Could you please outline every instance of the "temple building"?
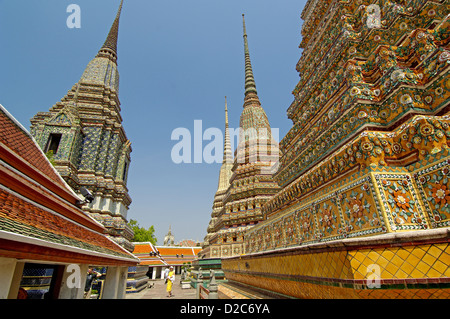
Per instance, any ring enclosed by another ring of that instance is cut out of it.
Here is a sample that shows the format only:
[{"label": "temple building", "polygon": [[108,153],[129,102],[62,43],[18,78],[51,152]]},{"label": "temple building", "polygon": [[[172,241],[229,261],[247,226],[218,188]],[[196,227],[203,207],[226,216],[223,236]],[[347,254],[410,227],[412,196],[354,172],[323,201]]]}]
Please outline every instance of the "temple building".
[{"label": "temple building", "polygon": [[134,242],[134,249],[133,254],[140,259],[139,267],[147,269],[147,275],[150,280],[164,279],[164,271],[171,266],[173,266],[176,274],[182,274],[183,268],[187,268],[191,266],[193,261],[197,259],[197,255],[202,248],[198,246],[194,246],[190,247],[186,246],[158,246],[148,242]]},{"label": "temple building", "polygon": [[[230,153],[226,148],[224,154],[224,161],[227,165],[222,165],[218,191],[213,208],[213,224],[208,228],[209,257],[213,258],[235,256],[243,253],[244,234],[247,230],[265,219],[262,209],[263,204],[273,196],[280,188],[272,178],[273,167],[277,165],[279,154],[278,144],[274,141],[268,119],[258,97],[250,57],[245,22],[243,14],[243,30],[245,61],[245,89],[243,109],[240,118],[239,141],[231,170],[231,176],[227,182],[230,167],[228,163],[231,159]],[[228,182],[229,184],[224,195],[222,192]],[[224,147],[229,147],[226,142]],[[221,203],[218,202],[222,196]]]},{"label": "temple building", "polygon": [[127,214],[131,201],[127,187],[127,179],[130,162],[131,144],[122,125],[121,106],[119,99],[119,75],[117,65],[117,47],[120,16],[123,4],[122,0],[113,24],[105,41],[95,57],[89,62],[80,79],[67,93],[64,97],[46,112],[39,112],[31,120],[31,127],[30,132],[44,152],[50,159],[59,173],[70,187],[80,194],[83,188],[87,189],[93,196],[92,201],[83,206],[84,210],[106,227],[109,236],[129,251],[134,250],[131,241],[134,235],[131,229],[127,224]]},{"label": "temple building", "polygon": [[272,176],[282,189],[262,206],[261,215],[268,217],[244,233],[245,256],[222,259],[222,268],[229,281],[264,291],[270,291],[281,297],[316,298],[450,298],[450,246],[449,242],[450,210],[449,102],[450,94],[449,66],[450,10],[447,2],[422,0],[384,1],[355,0],[346,2],[333,0],[309,0],[302,13],[302,55],[296,66],[301,78],[293,91],[294,100],[286,112],[293,126],[280,143],[281,156],[279,170]]},{"label": "temple building", "polygon": [[128,268],[137,266],[140,260],[106,236],[104,226],[90,217],[80,208],[83,197],[77,195],[59,174],[46,157],[31,135],[4,107],[0,104],[0,284],[0,299],[82,299],[85,285],[88,268],[93,266],[104,268],[103,299],[125,299]]}]

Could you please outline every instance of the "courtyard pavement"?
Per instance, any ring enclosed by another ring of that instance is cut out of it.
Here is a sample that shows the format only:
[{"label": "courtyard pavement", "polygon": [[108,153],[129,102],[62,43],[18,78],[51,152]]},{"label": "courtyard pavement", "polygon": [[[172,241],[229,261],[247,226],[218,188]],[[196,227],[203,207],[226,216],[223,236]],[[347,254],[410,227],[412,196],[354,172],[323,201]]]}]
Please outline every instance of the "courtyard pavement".
[{"label": "courtyard pavement", "polygon": [[140,292],[136,293],[130,293],[126,294],[126,299],[195,299],[196,295],[196,289],[192,288],[188,289],[182,289],[179,281],[174,284],[172,290],[172,297],[167,297],[166,286],[164,283],[164,280],[157,280],[155,281],[149,281],[150,286],[155,285],[151,288],[146,288]]}]

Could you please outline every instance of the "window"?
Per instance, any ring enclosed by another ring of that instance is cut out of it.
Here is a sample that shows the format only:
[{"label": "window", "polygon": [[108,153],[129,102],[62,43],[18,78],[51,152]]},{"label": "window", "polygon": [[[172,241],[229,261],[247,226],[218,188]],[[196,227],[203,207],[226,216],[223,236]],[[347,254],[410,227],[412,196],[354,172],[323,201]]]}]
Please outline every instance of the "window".
[{"label": "window", "polygon": [[62,134],[55,133],[51,133],[47,142],[46,148],[45,149],[45,153],[48,153],[49,151],[53,151],[53,154],[56,154],[58,150],[59,145],[61,140]]},{"label": "window", "polygon": [[125,183],[126,180],[127,174],[128,163],[126,161],[124,164],[124,167],[122,179]]}]

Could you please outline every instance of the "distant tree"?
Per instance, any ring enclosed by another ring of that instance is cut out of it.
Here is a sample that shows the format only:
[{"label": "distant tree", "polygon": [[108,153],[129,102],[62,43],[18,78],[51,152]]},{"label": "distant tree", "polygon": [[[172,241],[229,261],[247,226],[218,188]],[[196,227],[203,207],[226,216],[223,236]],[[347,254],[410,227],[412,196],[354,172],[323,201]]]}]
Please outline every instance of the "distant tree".
[{"label": "distant tree", "polygon": [[157,243],[157,239],[154,234],[155,230],[153,225],[148,228],[148,230],[147,231],[144,227],[140,227],[137,221],[132,219],[131,218],[128,224],[132,229],[134,233],[133,242],[152,242],[150,243],[155,244]]}]

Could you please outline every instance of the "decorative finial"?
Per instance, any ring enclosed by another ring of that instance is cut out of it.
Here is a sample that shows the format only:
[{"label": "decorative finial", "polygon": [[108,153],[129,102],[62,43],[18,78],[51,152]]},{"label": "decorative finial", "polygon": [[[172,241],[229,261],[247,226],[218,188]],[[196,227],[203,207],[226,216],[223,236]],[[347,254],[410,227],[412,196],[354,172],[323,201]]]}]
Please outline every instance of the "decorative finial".
[{"label": "decorative finial", "polygon": [[227,98],[225,95],[225,127],[227,128],[229,127],[228,118],[227,100]]},{"label": "decorative finial", "polygon": [[[252,69],[252,65],[251,64],[249,51],[248,44],[246,29],[245,20],[244,14],[242,14],[243,20],[243,30],[244,36],[243,34],[244,42],[245,64],[245,96],[247,97],[248,94],[251,93],[257,94],[256,86]],[[245,108],[245,103],[244,106]]]},{"label": "decorative finial", "polygon": [[103,53],[104,54],[111,53],[112,55],[113,60],[116,61],[117,59],[117,46],[118,38],[119,22],[122,8],[123,4],[123,0],[121,0],[118,11],[116,15],[115,19],[107,37],[104,43],[99,52],[99,55]]},{"label": "decorative finial", "polygon": [[243,29],[244,37],[245,37],[247,36],[245,22],[245,16],[246,15],[242,14],[243,22]]}]

